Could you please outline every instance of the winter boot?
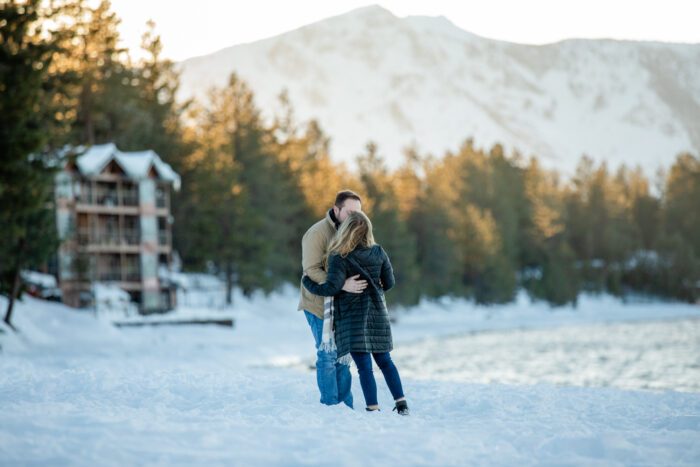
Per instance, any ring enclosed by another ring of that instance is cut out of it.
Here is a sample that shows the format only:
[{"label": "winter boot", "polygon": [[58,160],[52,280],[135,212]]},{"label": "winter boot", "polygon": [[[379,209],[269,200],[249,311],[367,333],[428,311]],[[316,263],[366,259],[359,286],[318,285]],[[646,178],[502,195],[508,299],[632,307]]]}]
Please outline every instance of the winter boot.
[{"label": "winter boot", "polygon": [[406,416],[410,414],[408,406],[406,401],[404,400],[400,400],[402,401],[397,401],[393,411],[397,411],[398,415]]}]

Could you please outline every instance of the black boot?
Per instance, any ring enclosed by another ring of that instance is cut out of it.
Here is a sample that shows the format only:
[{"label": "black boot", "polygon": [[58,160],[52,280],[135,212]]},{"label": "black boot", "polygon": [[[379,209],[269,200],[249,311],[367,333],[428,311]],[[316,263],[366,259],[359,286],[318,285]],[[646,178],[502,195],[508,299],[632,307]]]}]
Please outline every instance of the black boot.
[{"label": "black boot", "polygon": [[408,406],[406,401],[404,400],[400,400],[402,401],[397,401],[393,411],[398,411],[396,412],[400,415],[406,416],[410,414]]}]

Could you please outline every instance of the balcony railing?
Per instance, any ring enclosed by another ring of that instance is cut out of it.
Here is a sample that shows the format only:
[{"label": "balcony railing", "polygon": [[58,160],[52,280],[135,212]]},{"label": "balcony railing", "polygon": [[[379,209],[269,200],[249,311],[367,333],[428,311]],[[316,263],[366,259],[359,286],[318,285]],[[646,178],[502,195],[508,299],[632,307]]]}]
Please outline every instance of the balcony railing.
[{"label": "balcony railing", "polygon": [[171,243],[171,233],[168,231],[164,230],[160,230],[158,233],[158,241],[159,245],[170,245]]},{"label": "balcony railing", "polygon": [[96,276],[96,280],[101,281],[112,281],[135,282],[140,282],[141,278],[140,271],[137,270],[133,271],[123,271],[116,267],[112,269],[105,268],[99,271]]},{"label": "balcony railing", "polygon": [[122,276],[120,268],[115,268],[111,270],[102,270],[98,271],[97,276],[98,281],[122,281]]},{"label": "balcony railing", "polygon": [[138,245],[140,242],[140,229],[126,229],[122,231],[122,242],[131,245]]},{"label": "balcony railing", "polygon": [[141,278],[140,269],[136,268],[132,269],[126,269],[124,272],[124,280],[128,282],[137,282],[141,280]]},{"label": "balcony railing", "polygon": [[100,205],[107,206],[118,206],[119,204],[118,199],[118,195],[116,190],[108,190],[100,192],[100,190],[98,190],[96,202]]},{"label": "balcony railing", "polygon": [[120,231],[119,229],[82,229],[78,231],[78,243],[81,245],[138,245],[140,242],[140,233],[138,229],[125,229]]},{"label": "balcony railing", "polygon": [[84,191],[77,195],[76,195],[75,199],[77,203],[91,204],[93,203],[92,198],[92,193],[89,191]]},{"label": "balcony railing", "polygon": [[140,262],[138,259],[134,260],[134,257],[127,258],[124,262],[117,257],[111,259],[99,262],[94,278],[99,281],[114,281],[137,282],[141,282],[141,273]]},{"label": "balcony railing", "polygon": [[167,188],[163,186],[157,186],[155,192],[155,196],[156,206],[159,208],[168,208],[168,202],[169,194]]},{"label": "balcony railing", "polygon": [[95,204],[103,206],[139,206],[139,193],[137,187],[128,186],[120,189],[113,185],[108,186],[97,184],[94,189],[91,185],[82,185],[80,192],[75,198],[78,203],[89,204]]},{"label": "balcony railing", "polygon": [[127,206],[139,206],[139,200],[138,191],[134,190],[131,190],[122,192],[122,205]]}]

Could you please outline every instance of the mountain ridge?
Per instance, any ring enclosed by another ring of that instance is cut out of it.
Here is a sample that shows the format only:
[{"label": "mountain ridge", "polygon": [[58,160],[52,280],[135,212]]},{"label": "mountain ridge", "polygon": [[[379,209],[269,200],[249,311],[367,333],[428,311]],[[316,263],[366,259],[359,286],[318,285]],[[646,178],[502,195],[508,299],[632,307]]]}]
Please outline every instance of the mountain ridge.
[{"label": "mountain ridge", "polygon": [[375,141],[391,167],[401,163],[403,148],[413,145],[422,153],[441,155],[471,137],[482,148],[498,142],[525,155],[537,155],[548,165],[570,173],[583,153],[615,164],[668,165],[679,152],[700,151],[700,45],[611,39],[568,39],[538,46],[485,38],[459,28],[444,16],[409,16],[401,19],[382,7],[369,6],[318,21],[260,41],[226,47],[214,53],[182,61],[182,97],[201,96],[210,85],[222,85],[233,70],[249,83],[265,116],[275,113],[279,93],[285,88],[300,120],[317,119],[332,139],[331,153],[335,160],[351,161],[369,139]]}]

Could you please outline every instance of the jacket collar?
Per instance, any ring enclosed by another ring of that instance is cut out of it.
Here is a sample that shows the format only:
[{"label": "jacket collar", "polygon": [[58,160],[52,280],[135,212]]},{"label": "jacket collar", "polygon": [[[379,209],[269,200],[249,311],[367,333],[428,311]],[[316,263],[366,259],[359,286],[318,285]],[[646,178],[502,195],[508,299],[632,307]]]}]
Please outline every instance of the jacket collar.
[{"label": "jacket collar", "polygon": [[335,216],[333,208],[330,208],[328,212],[327,213],[326,218],[336,230],[339,228],[341,223],[337,220],[336,216]]}]

